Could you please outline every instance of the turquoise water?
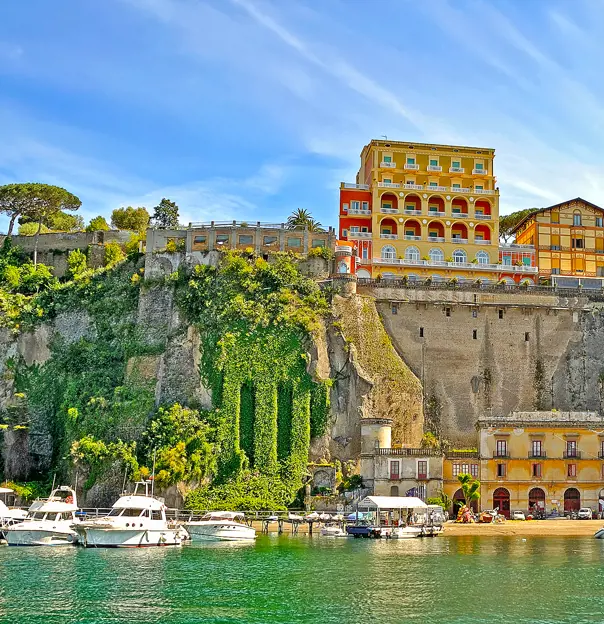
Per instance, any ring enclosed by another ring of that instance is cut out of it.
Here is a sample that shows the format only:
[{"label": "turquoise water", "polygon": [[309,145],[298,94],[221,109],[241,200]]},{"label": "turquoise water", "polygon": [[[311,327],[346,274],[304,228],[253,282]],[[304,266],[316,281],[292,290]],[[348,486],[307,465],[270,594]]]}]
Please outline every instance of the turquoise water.
[{"label": "turquoise water", "polygon": [[604,542],[590,538],[447,538],[395,541],[263,536],[253,545],[227,544],[188,546],[181,549],[116,550],[0,548],[0,623],[82,623],[255,623],[312,624],[473,622],[554,623],[604,622]]}]

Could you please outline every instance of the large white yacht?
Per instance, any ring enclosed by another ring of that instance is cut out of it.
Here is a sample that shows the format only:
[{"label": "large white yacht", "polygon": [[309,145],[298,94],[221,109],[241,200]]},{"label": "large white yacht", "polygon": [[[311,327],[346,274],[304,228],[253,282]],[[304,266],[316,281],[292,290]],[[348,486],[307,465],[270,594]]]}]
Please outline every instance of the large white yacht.
[{"label": "large white yacht", "polygon": [[197,521],[187,521],[184,525],[190,536],[192,541],[219,540],[231,541],[246,540],[254,540],[256,537],[256,530],[244,524],[244,514],[240,512],[219,511],[215,511],[207,514]]},{"label": "large white yacht", "polygon": [[26,518],[22,521],[7,527],[5,533],[9,546],[63,546],[76,544],[78,540],[78,534],[72,527],[76,521],[75,513],[78,508],[75,490],[66,486],[60,486],[52,491],[48,498],[34,501],[28,510]]},{"label": "large white yacht", "polygon": [[81,521],[76,527],[86,547],[132,547],[180,546],[188,537],[186,531],[174,522],[169,522],[166,517],[166,507],[163,502],[150,494],[151,481],[136,483],[134,493],[122,495],[116,502],[107,516]]}]

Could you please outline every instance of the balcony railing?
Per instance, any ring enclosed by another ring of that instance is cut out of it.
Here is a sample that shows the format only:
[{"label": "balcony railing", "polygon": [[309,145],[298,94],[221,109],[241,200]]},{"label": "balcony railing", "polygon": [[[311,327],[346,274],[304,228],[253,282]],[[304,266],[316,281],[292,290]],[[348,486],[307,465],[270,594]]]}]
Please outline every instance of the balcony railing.
[{"label": "balcony railing", "polygon": [[396,168],[396,163],[394,162],[387,162],[383,161],[380,163],[380,167],[387,168]]},{"label": "balcony railing", "polygon": [[351,189],[369,190],[369,185],[367,184],[346,183],[345,183],[342,183],[342,188]]},{"label": "balcony railing", "polygon": [[[428,457],[442,457],[442,452],[436,449],[424,448],[380,448],[375,450],[377,455],[394,455],[405,456]],[[398,476],[399,480],[400,476]]]},{"label": "balcony railing", "polygon": [[390,473],[390,480],[400,480],[400,473]]},{"label": "balcony railing", "polygon": [[410,235],[405,234],[404,237],[405,240],[416,241],[420,241],[422,240],[422,236]]},{"label": "balcony railing", "polygon": [[577,450],[571,451],[569,451],[568,450],[563,452],[563,458],[566,459],[580,459],[581,457],[581,451]]},{"label": "balcony railing", "polygon": [[367,239],[371,239],[372,237],[372,233],[370,232],[363,232],[358,231],[354,232],[349,232],[347,237],[353,239],[362,239],[360,238]]},{"label": "balcony railing", "polygon": [[428,165],[427,170],[427,171],[440,172],[442,171],[442,166],[434,165]]},{"label": "balcony railing", "polygon": [[428,475],[423,473],[417,475],[417,480],[419,481],[428,480]]},{"label": "balcony railing", "polygon": [[452,212],[452,218],[469,218],[470,215],[466,212]]},{"label": "balcony railing", "polygon": [[379,210],[383,213],[388,214],[398,214],[398,209],[394,208],[383,207]]},{"label": "balcony railing", "polygon": [[496,459],[510,459],[510,454],[507,452],[499,452],[495,451],[493,454],[493,458]]},{"label": "balcony railing", "polygon": [[396,234],[384,233],[380,233],[380,238],[383,239],[397,240],[398,239],[398,235]]},{"label": "balcony railing", "polygon": [[446,192],[448,191],[448,187],[444,186],[432,185],[428,185],[425,190],[429,191],[442,192]]},{"label": "balcony railing", "polygon": [[445,215],[445,211],[433,210],[429,209],[428,211],[428,215],[431,216],[439,216],[444,217]]},{"label": "balcony railing", "polygon": [[545,451],[535,452],[529,452],[528,454],[528,458],[531,459],[545,459],[547,456]]},{"label": "balcony railing", "polygon": [[464,173],[464,168],[460,167],[450,167],[449,170],[450,173]]},{"label": "balcony railing", "polygon": [[475,175],[482,175],[487,174],[487,170],[481,169],[473,169],[472,172]]},{"label": "balcony railing", "polygon": [[454,193],[456,192],[469,193],[471,192],[471,189],[466,187],[451,187],[451,192]]},{"label": "balcony railing", "polygon": [[401,184],[400,183],[384,182],[378,182],[378,187],[381,188],[400,188]]},{"label": "balcony railing", "polygon": [[366,209],[350,208],[348,210],[348,214],[351,215],[368,215],[370,216],[372,214],[370,210]]},{"label": "balcony railing", "polygon": [[438,267],[452,268],[457,269],[470,269],[473,271],[481,271],[513,273],[517,272],[526,273],[538,273],[538,267],[519,267],[497,264],[441,261],[400,259],[394,258],[373,258],[373,264],[392,265]]},{"label": "balcony railing", "polygon": [[482,214],[476,213],[475,216],[476,219],[483,220],[490,220],[492,217],[492,215],[488,214]]},{"label": "balcony railing", "polygon": [[428,238],[429,242],[441,242],[441,243],[445,242],[445,237],[433,236],[429,236]]},{"label": "balcony railing", "polygon": [[404,169],[411,170],[419,170],[419,166],[420,165],[416,164],[405,163],[404,168]]},{"label": "balcony railing", "polygon": [[466,244],[468,243],[468,239],[466,238],[452,238],[451,241],[452,243],[457,244]]},{"label": "balcony railing", "polygon": [[402,187],[406,189],[421,190],[423,190],[424,186],[422,185],[406,183],[401,185],[403,186]]},{"label": "balcony railing", "polygon": [[404,212],[405,214],[412,215],[420,215],[422,214],[421,210],[413,209],[414,210],[409,209],[405,209]]},{"label": "balcony railing", "polygon": [[474,192],[476,194],[481,194],[488,195],[493,194],[496,192],[494,190],[484,189],[474,189],[473,193]]},{"label": "balcony railing", "polygon": [[489,240],[487,240],[475,239],[475,244],[482,245],[491,245],[492,242]]}]

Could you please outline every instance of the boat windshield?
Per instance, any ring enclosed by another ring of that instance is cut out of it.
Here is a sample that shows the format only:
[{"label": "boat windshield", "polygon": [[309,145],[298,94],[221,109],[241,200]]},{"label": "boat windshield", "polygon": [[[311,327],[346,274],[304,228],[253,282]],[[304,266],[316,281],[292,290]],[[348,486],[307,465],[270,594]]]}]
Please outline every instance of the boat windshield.
[{"label": "boat windshield", "polygon": [[137,517],[141,516],[146,515],[146,510],[137,509],[133,508],[113,508],[108,515],[115,517],[119,516],[126,517]]},{"label": "boat windshield", "polygon": [[31,512],[28,514],[28,518],[32,520],[42,520],[46,519],[47,513],[45,512]]}]

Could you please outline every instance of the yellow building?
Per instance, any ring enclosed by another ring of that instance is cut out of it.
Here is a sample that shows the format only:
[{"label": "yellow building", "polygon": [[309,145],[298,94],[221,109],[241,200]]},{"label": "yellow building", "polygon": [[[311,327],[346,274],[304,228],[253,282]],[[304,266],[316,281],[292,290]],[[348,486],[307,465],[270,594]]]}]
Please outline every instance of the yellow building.
[{"label": "yellow building", "polygon": [[506,416],[486,416],[478,421],[481,493],[480,504],[482,509],[497,508],[508,517],[513,510],[531,511],[537,508],[549,514],[556,509],[560,515],[586,506],[597,512],[603,511],[604,491],[604,418],[595,412],[514,412]]},{"label": "yellow building", "polygon": [[519,223],[515,230],[516,242],[522,244],[535,245],[540,279],[548,279],[560,286],[575,287],[579,285],[601,287],[604,275],[604,209],[580,198],[576,198],[565,202],[536,211]]},{"label": "yellow building", "polygon": [[[459,474],[469,474],[476,479],[480,479],[480,464],[478,451],[471,451],[453,450],[446,453],[443,463],[443,491],[453,502],[452,509],[447,510],[455,517],[459,508],[463,503],[463,496],[458,478]],[[477,501],[472,504],[472,508],[477,511],[479,507],[485,508],[485,505]]]},{"label": "yellow building", "polygon": [[[410,279],[448,279],[496,281],[499,272],[498,223],[499,195],[493,170],[494,149],[373,140],[361,152],[361,165],[355,185],[343,184],[340,210],[341,236],[350,240],[358,240],[364,254],[368,239],[372,242],[362,276],[370,270],[372,277],[398,277],[406,274]],[[358,191],[359,198],[350,194]],[[366,210],[356,209],[357,204]]]}]

